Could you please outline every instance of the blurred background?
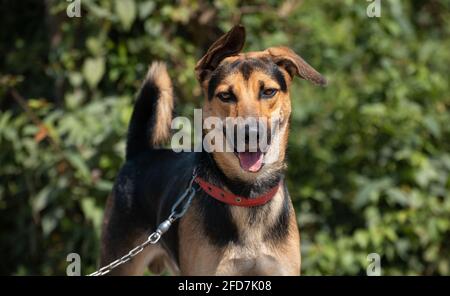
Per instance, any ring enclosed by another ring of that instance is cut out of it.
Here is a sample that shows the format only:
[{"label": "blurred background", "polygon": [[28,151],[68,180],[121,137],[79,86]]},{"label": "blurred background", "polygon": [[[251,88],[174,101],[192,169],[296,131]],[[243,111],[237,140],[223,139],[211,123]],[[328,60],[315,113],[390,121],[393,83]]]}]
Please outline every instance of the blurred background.
[{"label": "blurred background", "polygon": [[365,13],[370,2],[359,0],[314,1],[292,0],[277,1],[259,0],[170,1],[154,0],[81,0],[81,17],[68,18],[67,7],[72,3],[64,0],[0,0],[0,255],[0,275],[65,275],[67,254],[73,252],[81,254],[83,274],[94,271],[98,260],[100,228],[105,202],[124,158],[124,142],[134,98],[150,62],[156,59],[166,61],[175,87],[178,114],[192,116],[193,108],[201,106],[202,96],[193,71],[196,62],[216,38],[239,22],[246,26],[248,38],[245,50],[261,50],[271,46],[284,45],[291,47],[328,78],[328,88],[319,88],[299,79],[295,81],[292,91],[293,107],[291,134],[288,151],[288,184],[297,212],[302,240],[302,273],[306,275],[366,275],[368,253],[379,253],[383,275],[450,275],[450,1],[412,1],[390,0],[381,2],[381,17],[371,18]]}]

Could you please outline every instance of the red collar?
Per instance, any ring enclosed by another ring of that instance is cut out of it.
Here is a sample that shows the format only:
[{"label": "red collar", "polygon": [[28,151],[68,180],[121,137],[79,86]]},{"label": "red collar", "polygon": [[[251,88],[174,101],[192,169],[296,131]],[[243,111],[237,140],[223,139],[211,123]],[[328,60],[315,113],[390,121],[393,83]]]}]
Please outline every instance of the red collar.
[{"label": "red collar", "polygon": [[265,204],[273,198],[277,192],[280,185],[280,183],[278,184],[263,195],[252,198],[249,198],[236,195],[230,192],[225,191],[218,187],[206,181],[199,177],[196,177],[195,180],[203,190],[205,192],[212,197],[222,202],[230,205],[247,207],[251,207]]}]

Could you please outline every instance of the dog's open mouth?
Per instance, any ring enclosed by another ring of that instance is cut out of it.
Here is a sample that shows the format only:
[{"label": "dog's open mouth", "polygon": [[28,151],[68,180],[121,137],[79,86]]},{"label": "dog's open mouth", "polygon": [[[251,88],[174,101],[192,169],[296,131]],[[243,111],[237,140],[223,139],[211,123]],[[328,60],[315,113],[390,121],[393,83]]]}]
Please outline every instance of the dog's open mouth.
[{"label": "dog's open mouth", "polygon": [[263,159],[264,155],[262,151],[259,151],[255,152],[237,152],[235,153],[237,156],[239,160],[241,168],[246,171],[253,172],[258,172],[261,168],[263,165]]},{"label": "dog's open mouth", "polygon": [[260,170],[263,164],[263,153],[259,151],[255,152],[238,152],[237,155],[239,159],[241,168],[247,171],[254,172],[256,172]]},{"label": "dog's open mouth", "polygon": [[[244,171],[256,173],[263,167],[264,163],[264,158],[265,154],[268,150],[270,143],[260,143],[258,137],[255,137],[255,141],[258,143],[247,143],[249,142],[248,138],[244,139],[246,143],[242,145],[238,145],[238,140],[235,136],[238,132],[231,133],[233,136],[227,137],[226,129],[224,127],[223,133],[226,140],[229,144],[234,149],[234,153],[238,159],[241,167]],[[268,136],[269,142],[272,137]]]}]

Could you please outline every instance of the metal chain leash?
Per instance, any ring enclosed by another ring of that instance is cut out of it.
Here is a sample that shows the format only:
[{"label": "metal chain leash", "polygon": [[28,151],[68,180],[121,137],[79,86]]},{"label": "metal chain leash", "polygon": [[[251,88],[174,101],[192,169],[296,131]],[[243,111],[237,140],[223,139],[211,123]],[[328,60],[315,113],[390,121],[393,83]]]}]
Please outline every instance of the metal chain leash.
[{"label": "metal chain leash", "polygon": [[94,272],[87,276],[102,276],[108,273],[119,266],[126,263],[143,251],[149,244],[155,244],[159,241],[163,234],[167,232],[171,226],[174,221],[180,218],[185,214],[191,203],[193,197],[198,190],[193,187],[193,183],[195,179],[196,175],[196,169],[194,169],[191,179],[187,188],[181,196],[177,200],[173,206],[172,205],[171,213],[168,218],[158,225],[156,232],[155,231],[149,235],[146,241],[132,249],[125,255]]}]

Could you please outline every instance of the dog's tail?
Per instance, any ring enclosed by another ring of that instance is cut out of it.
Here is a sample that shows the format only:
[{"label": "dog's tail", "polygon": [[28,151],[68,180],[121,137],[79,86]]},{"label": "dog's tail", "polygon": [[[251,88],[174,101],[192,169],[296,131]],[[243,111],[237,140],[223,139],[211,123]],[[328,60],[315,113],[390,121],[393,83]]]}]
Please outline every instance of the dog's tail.
[{"label": "dog's tail", "polygon": [[173,104],[173,93],[171,81],[167,72],[166,64],[160,62],[153,62],[150,67],[141,88],[134,106],[133,112],[129,126],[126,153],[126,160],[130,159],[147,149],[156,147],[165,143],[170,138],[170,127],[172,118]]}]

